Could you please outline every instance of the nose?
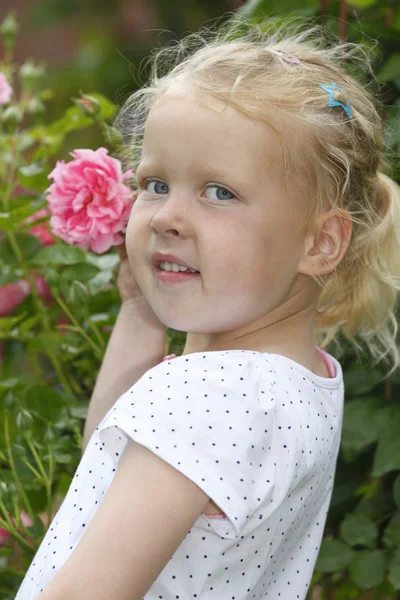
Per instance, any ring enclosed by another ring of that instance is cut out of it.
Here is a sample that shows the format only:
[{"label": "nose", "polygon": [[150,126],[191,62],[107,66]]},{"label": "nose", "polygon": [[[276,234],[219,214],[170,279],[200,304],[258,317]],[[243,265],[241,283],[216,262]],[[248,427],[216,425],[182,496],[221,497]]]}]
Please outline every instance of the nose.
[{"label": "nose", "polygon": [[188,195],[181,192],[176,192],[173,194],[168,194],[165,199],[161,200],[151,220],[150,227],[153,231],[161,235],[183,236],[184,237],[190,235],[192,229],[189,208]]}]

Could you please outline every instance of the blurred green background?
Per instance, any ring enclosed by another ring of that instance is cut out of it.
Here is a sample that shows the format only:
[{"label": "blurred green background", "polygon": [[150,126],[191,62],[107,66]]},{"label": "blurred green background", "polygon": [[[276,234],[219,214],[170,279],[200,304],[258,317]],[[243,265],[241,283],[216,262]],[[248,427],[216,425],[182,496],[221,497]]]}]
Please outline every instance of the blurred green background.
[{"label": "blurred green background", "polygon": [[[55,96],[46,103],[45,122],[50,123],[62,116],[80,92],[87,93],[100,92],[118,105],[122,104],[129,94],[147,79],[143,62],[151,50],[198,28],[217,18],[226,19],[236,10],[260,20],[264,16],[275,16],[283,20],[289,15],[313,17],[341,39],[373,46],[378,39],[373,67],[381,86],[386,130],[386,150],[392,166],[392,177],[400,182],[400,0],[209,0],[0,0],[0,23],[12,8],[21,27],[12,61],[19,65],[28,60],[41,61],[47,66],[48,74],[45,87],[55,89]],[[343,436],[332,500],[309,600],[386,600],[400,597],[400,408],[397,395],[400,391],[400,373],[396,373],[386,382],[381,382],[381,373],[367,364],[359,366],[350,352],[340,361],[344,369],[346,396]],[[55,448],[58,439],[52,444],[55,452],[57,490],[65,493],[80,456],[80,429],[71,419],[66,424],[56,424],[65,429],[61,447]],[[90,126],[70,131],[54,160],[70,158],[68,153],[77,148],[96,148],[104,144],[99,127]],[[114,314],[120,304],[114,288],[94,297],[90,312]],[[0,600],[10,600],[16,581],[12,570],[6,580],[4,557],[0,551],[0,583],[8,588],[0,591]],[[85,404],[88,399],[86,390],[93,388],[93,359],[86,348],[81,360],[81,370],[91,372],[87,382],[83,377]],[[174,338],[173,352],[179,353],[181,338]],[[82,406],[74,409],[76,418],[83,419]],[[37,492],[37,504],[41,506],[43,491]],[[73,356],[70,361],[75,373],[79,373]],[[75,436],[72,451],[71,430]],[[79,320],[85,321],[76,307]],[[16,355],[14,345],[10,354]]]},{"label": "blurred green background", "polygon": [[[14,10],[20,26],[20,32],[14,54],[14,61],[19,64],[29,59],[45,62],[48,69],[47,86],[56,90],[56,96],[49,102],[46,120],[50,121],[60,116],[71,104],[71,96],[78,96],[78,90],[87,93],[94,91],[102,93],[119,105],[135,88],[139,87],[138,70],[143,59],[147,57],[151,48],[161,45],[172,39],[181,37],[184,32],[196,30],[200,24],[234,10],[244,3],[240,0],[95,0],[0,0],[0,22],[4,19],[10,9]],[[89,147],[94,148],[103,143],[99,131],[93,128],[84,132],[72,133],[63,148],[61,155],[67,157],[68,152],[79,147]]]}]

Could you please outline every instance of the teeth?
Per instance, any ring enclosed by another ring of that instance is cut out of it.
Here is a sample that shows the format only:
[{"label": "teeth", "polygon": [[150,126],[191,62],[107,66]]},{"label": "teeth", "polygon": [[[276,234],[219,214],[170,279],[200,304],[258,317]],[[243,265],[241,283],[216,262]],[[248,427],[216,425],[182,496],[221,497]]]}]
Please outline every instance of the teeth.
[{"label": "teeth", "polygon": [[197,272],[196,270],[188,268],[184,266],[173,263],[164,262],[160,262],[159,265],[162,270],[178,272],[179,271],[189,271],[193,273]]}]

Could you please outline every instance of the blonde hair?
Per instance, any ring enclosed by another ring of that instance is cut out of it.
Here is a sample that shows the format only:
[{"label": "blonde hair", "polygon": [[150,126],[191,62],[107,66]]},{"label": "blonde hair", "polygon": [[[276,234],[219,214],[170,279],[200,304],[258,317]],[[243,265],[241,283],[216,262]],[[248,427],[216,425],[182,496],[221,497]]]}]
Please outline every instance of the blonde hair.
[{"label": "blonde hair", "polygon": [[[149,83],[128,98],[116,117],[115,126],[122,131],[124,142],[119,153],[121,161],[134,168],[140,160],[145,124],[149,111],[164,94],[186,86],[205,97],[218,98],[243,113],[270,126],[282,141],[285,153],[285,181],[294,172],[303,176],[314,191],[306,197],[306,234],[312,231],[324,206],[336,209],[339,216],[352,221],[351,241],[339,265],[326,275],[313,277],[320,291],[315,319],[315,334],[319,346],[325,348],[334,341],[341,352],[340,336],[344,335],[358,353],[363,349],[359,342],[364,341],[376,364],[388,355],[393,365],[387,377],[400,365],[400,354],[396,344],[397,328],[396,312],[400,285],[400,188],[382,171],[389,166],[384,156],[384,136],[380,113],[382,106],[375,92],[368,89],[376,84],[368,52],[361,44],[339,43],[320,26],[303,19],[293,18],[280,26],[275,19],[267,19],[256,26],[242,17],[235,17],[216,29],[204,27],[199,31],[154,52],[150,59],[151,70]],[[299,128],[307,145],[307,152],[295,153],[293,146],[272,123],[271,113],[279,115]],[[335,82],[351,102],[352,118],[340,107],[328,108],[328,94],[318,86]],[[300,63],[287,62],[279,52],[299,59]]]}]

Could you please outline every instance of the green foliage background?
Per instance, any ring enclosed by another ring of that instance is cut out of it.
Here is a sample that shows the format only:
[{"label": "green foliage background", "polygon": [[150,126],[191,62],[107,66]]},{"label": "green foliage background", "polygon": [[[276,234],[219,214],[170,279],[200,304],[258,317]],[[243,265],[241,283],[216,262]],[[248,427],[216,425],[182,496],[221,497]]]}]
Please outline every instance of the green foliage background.
[{"label": "green foliage background", "polygon": [[[0,136],[0,232],[0,286],[24,277],[31,285],[31,295],[7,318],[0,319],[0,340],[4,349],[0,381],[0,519],[0,526],[11,530],[15,544],[0,548],[0,600],[12,600],[46,530],[38,514],[45,512],[50,518],[64,497],[81,457],[83,423],[99,366],[120,302],[116,287],[118,256],[114,249],[100,256],[61,243],[43,249],[23,221],[46,204],[44,192],[49,183],[47,177],[57,159],[70,159],[68,153],[75,148],[106,146],[113,149],[110,125],[117,106],[140,82],[134,75],[151,48],[231,10],[230,2],[161,0],[154,1],[161,28],[170,30],[169,34],[150,33],[139,45],[119,39],[117,33],[106,28],[107,17],[119,10],[122,3],[117,0],[92,3],[67,0],[37,1],[32,9],[32,24],[50,27],[60,19],[79,19],[85,23],[80,46],[70,62],[43,77],[30,91],[46,105],[46,113],[26,114],[22,126]],[[383,369],[372,369],[367,360],[357,364],[352,348],[346,344],[339,359],[344,369],[346,396],[343,435],[332,500],[321,549],[309,595],[312,600],[379,600],[400,597],[400,373],[396,373],[388,380],[382,381]],[[381,83],[386,108],[387,148],[393,169],[392,176],[400,182],[400,5],[392,0],[352,0],[347,2],[346,39],[369,45],[369,38],[380,40],[374,68]],[[249,0],[239,11],[259,21],[265,14],[283,19],[292,14],[323,19],[328,29],[338,36],[342,33],[339,0],[331,1],[325,19],[326,3],[313,0]],[[72,100],[81,91],[95,98],[101,109],[96,120],[86,115]],[[33,274],[44,274],[56,301],[46,307],[32,284]],[[185,336],[169,329],[165,350],[181,354]],[[22,509],[32,516],[33,526],[13,525],[9,515],[18,517]],[[70,321],[62,333],[56,322],[65,315]],[[18,200],[11,195],[18,184],[26,191]]]}]

